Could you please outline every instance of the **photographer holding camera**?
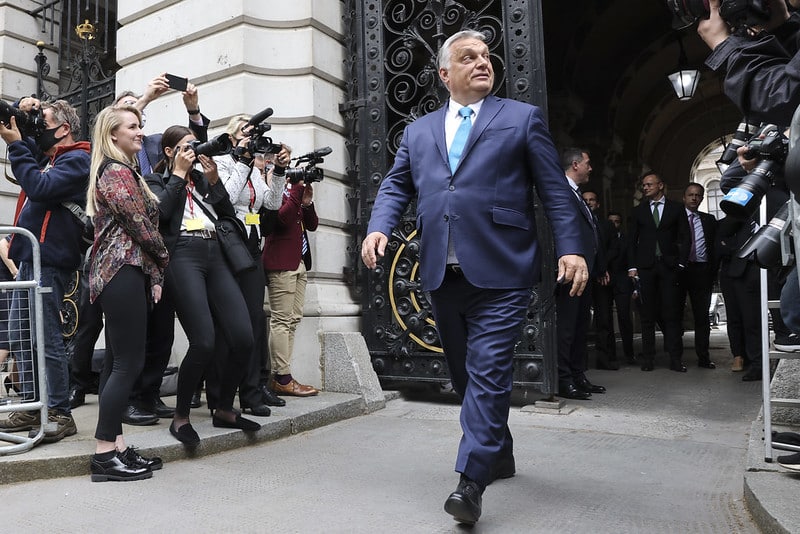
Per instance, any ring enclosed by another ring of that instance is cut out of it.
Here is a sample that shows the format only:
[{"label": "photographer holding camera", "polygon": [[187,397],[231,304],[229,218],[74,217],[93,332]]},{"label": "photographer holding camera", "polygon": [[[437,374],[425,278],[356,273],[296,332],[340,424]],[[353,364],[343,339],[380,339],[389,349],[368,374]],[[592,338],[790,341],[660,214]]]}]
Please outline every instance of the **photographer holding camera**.
[{"label": "photographer holding camera", "polygon": [[[43,442],[53,442],[77,433],[69,402],[69,370],[61,328],[60,310],[65,286],[81,262],[81,237],[83,225],[63,203],[70,202],[85,207],[90,163],[90,144],[85,141],[77,142],[72,135],[80,130],[80,122],[75,109],[63,100],[45,104],[32,97],[20,100],[19,109],[32,119],[41,111],[41,125],[33,132],[18,128],[18,113],[5,118],[0,127],[0,136],[8,146],[8,155],[14,175],[22,190],[15,225],[27,229],[39,238],[41,265],[40,286],[53,288],[51,292],[43,293],[41,316],[43,320],[46,383],[48,388],[48,421],[45,427]],[[33,254],[30,242],[23,235],[12,239],[9,255],[19,266],[17,280],[34,280]],[[11,313],[12,350],[18,354],[22,344],[20,338],[22,316],[28,313],[27,289],[14,291]],[[7,419],[0,421],[0,430],[8,432],[31,430],[41,425],[39,412],[12,412]],[[20,366],[22,395],[27,400],[35,398],[33,361],[23,357],[18,362]],[[36,315],[30,313],[31,323]]]},{"label": "photographer holding camera", "polygon": [[[234,150],[213,157],[220,180],[225,186],[238,218],[243,222],[248,234],[247,245],[256,262],[257,268],[237,274],[236,280],[247,304],[254,336],[253,350],[239,385],[239,398],[242,411],[258,416],[269,416],[271,412],[269,406],[284,406],[285,402],[268,388],[269,362],[266,356],[266,316],[264,309],[266,278],[261,260],[264,218],[267,214],[266,210],[278,210],[281,204],[284,180],[274,178],[272,168],[267,166],[265,154],[249,151],[264,149],[278,150],[276,154],[268,154],[276,161],[285,165],[290,161],[290,151],[286,145],[277,145],[272,147],[258,146],[260,140],[251,138],[251,133],[259,131],[250,115],[236,115],[230,119],[224,135]],[[215,392],[215,373],[208,373],[206,388],[210,405]],[[218,336],[216,353],[221,353],[228,350],[222,337]]]},{"label": "photographer holding camera", "polygon": [[[800,19],[797,15],[790,16],[785,3],[779,0],[769,3],[769,15],[761,25],[748,27],[746,31],[733,32],[729,24],[720,13],[721,4],[726,4],[726,0],[709,0],[709,18],[699,21],[697,31],[700,36],[713,52],[705,62],[714,71],[725,70],[724,92],[750,120],[771,122],[777,124],[788,124],[791,117],[800,102]],[[800,0],[787,0],[793,8],[800,8]]]},{"label": "photographer holding camera", "polygon": [[[292,377],[290,364],[294,346],[295,331],[302,317],[307,279],[307,270],[311,268],[312,261],[307,232],[317,230],[318,220],[313,201],[313,189],[311,182],[321,179],[321,173],[306,172],[308,168],[285,169],[288,159],[277,159],[273,180],[285,180],[282,203],[278,211],[278,220],[272,233],[266,238],[262,258],[263,266],[267,273],[271,313],[269,342],[272,376],[269,387],[275,394],[305,397],[317,395],[319,390],[311,386],[302,384]],[[315,163],[322,158],[312,158]]]}]

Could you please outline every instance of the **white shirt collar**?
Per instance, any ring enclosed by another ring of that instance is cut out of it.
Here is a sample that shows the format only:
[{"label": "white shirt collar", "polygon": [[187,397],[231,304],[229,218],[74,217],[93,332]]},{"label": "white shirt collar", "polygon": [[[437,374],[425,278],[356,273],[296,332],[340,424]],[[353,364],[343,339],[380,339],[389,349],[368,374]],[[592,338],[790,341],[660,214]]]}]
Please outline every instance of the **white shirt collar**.
[{"label": "white shirt collar", "polygon": [[[452,117],[460,118],[459,111],[464,105],[457,102],[450,97],[448,107],[448,112]],[[472,118],[474,123],[474,119],[476,118],[485,99],[481,99],[481,100],[475,103],[467,105],[471,108],[474,114]]]}]

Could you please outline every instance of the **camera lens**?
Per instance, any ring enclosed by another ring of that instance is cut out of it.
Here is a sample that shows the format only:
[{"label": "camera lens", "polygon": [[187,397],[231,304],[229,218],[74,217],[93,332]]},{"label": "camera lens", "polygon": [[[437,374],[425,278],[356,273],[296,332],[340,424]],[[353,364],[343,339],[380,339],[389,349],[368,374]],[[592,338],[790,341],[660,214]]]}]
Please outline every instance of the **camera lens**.
[{"label": "camera lens", "polygon": [[666,0],[667,6],[680,21],[688,25],[693,23],[698,19],[708,18],[710,14],[709,0]]},{"label": "camera lens", "polygon": [[740,220],[748,218],[756,211],[763,197],[770,188],[775,168],[779,164],[772,160],[762,160],[752,172],[746,176],[738,186],[731,189],[720,202],[719,206],[727,215]]}]

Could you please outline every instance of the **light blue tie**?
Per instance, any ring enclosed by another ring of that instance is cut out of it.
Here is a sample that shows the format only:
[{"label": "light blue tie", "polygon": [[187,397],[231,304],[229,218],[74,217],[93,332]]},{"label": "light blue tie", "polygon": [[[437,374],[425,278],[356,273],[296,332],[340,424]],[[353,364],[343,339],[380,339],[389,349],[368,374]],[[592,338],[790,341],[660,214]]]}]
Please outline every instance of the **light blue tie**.
[{"label": "light blue tie", "polygon": [[471,122],[472,109],[468,107],[463,107],[459,110],[459,114],[463,119],[457,130],[453,139],[449,153],[448,153],[451,172],[455,172],[467,141],[472,123]]}]

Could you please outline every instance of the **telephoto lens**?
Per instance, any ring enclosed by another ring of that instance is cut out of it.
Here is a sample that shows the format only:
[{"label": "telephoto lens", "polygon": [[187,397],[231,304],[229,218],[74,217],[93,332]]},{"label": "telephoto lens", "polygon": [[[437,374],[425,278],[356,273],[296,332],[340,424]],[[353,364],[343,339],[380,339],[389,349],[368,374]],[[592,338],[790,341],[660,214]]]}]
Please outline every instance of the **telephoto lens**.
[{"label": "telephoto lens", "polygon": [[752,259],[762,268],[768,268],[779,267],[783,265],[782,241],[789,217],[790,200],[783,205],[769,223],[760,227],[739,250],[738,257],[744,259]]}]

